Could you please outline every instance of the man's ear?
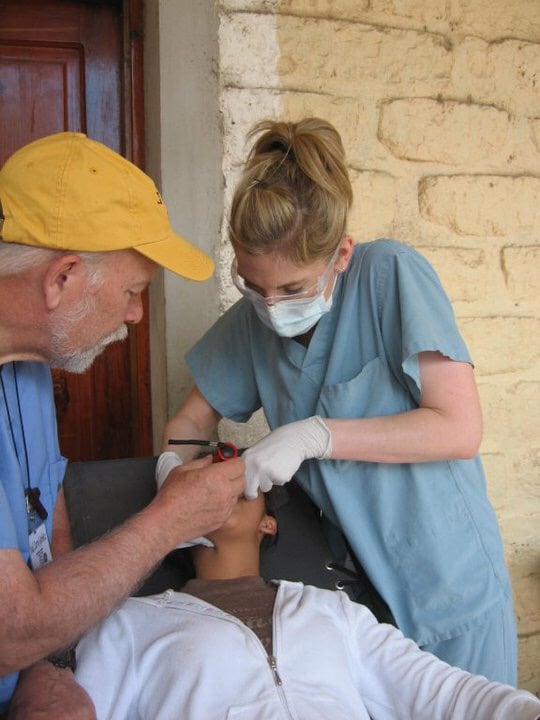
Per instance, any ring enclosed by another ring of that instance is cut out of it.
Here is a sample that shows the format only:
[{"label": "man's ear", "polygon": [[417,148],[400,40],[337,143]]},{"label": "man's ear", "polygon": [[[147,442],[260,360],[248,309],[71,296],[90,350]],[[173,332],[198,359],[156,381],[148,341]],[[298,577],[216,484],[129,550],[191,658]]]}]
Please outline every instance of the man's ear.
[{"label": "man's ear", "polygon": [[261,541],[264,535],[268,535],[272,536],[277,534],[278,527],[276,518],[267,514],[265,514],[261,519],[258,529],[260,536]]},{"label": "man's ear", "polygon": [[78,296],[81,282],[85,276],[82,272],[82,262],[80,256],[73,253],[68,253],[60,256],[51,261],[46,270],[43,280],[43,288],[46,304],[48,310],[55,310],[60,304],[65,297],[73,297],[75,292]]}]

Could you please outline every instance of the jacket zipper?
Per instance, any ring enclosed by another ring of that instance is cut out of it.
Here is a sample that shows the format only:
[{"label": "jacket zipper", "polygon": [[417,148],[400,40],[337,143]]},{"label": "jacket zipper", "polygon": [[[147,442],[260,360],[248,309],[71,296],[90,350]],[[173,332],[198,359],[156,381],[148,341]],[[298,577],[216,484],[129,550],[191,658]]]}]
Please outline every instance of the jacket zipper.
[{"label": "jacket zipper", "polygon": [[293,718],[289,708],[286,695],[283,689],[283,684],[277,668],[277,661],[274,654],[276,650],[276,630],[278,618],[278,609],[280,596],[282,589],[281,585],[278,585],[273,609],[272,626],[272,654],[267,654],[257,636],[253,633],[256,639],[267,656],[268,661],[282,706],[288,718]]},{"label": "jacket zipper", "polygon": [[272,655],[267,655],[268,664],[270,665],[271,670],[273,674],[275,684],[279,687],[283,685],[277,669],[277,665],[275,657]]},{"label": "jacket zipper", "polygon": [[[267,653],[262,643],[254,631],[249,628],[236,617],[218,609],[220,615],[213,616],[225,622],[231,622],[250,636],[260,649],[266,658],[271,672],[273,680],[283,708],[288,718],[293,720],[293,716],[290,711],[285,693],[282,686],[283,684],[277,668],[277,661],[275,655]],[[277,610],[278,599],[281,589],[279,585],[273,609],[272,628],[272,648],[275,649],[275,634]],[[184,606],[184,609],[195,614],[202,614],[201,610],[196,607],[192,607],[188,608]]]}]

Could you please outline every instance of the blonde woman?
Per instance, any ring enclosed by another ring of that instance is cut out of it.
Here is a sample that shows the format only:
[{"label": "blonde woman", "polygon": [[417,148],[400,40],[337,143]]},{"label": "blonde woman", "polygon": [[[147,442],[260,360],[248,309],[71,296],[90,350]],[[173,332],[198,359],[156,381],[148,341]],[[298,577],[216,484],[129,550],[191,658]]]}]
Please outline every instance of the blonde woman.
[{"label": "blonde woman", "polygon": [[221,317],[186,357],[196,385],[165,431],[166,451],[168,438],[209,437],[221,416],[243,423],[262,406],[272,432],[245,452],[247,498],[295,477],[331,523],[340,528],[353,555],[389,607],[399,628],[421,646],[453,665],[514,686],[516,682],[516,634],[509,581],[496,517],[487,497],[483,470],[478,454],[482,431],[482,418],[471,358],[456,326],[452,307],[433,269],[421,255],[406,245],[386,239],[355,245],[346,228],[352,193],[342,142],[335,128],[324,120],[309,117],[297,123],[264,121],[251,132],[254,143],[232,201],[229,234],[235,253],[231,277],[243,297]]}]

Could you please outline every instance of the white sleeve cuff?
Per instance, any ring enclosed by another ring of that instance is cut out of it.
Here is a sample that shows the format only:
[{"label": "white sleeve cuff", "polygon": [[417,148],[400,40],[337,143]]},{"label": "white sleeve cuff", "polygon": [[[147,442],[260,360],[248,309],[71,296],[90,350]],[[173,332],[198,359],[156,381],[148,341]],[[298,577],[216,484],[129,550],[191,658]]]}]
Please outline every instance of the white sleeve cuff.
[{"label": "white sleeve cuff", "polygon": [[173,469],[182,465],[183,463],[179,456],[174,451],[167,451],[162,453],[161,453],[158,459],[155,470],[155,476],[158,492],[169,474]]}]

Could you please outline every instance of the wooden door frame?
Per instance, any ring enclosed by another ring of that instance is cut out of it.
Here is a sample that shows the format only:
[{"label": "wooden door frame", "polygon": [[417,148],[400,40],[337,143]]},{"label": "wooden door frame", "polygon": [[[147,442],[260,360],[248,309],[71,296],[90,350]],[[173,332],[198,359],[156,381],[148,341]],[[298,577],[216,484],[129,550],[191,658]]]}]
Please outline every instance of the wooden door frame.
[{"label": "wooden door frame", "polygon": [[[124,43],[123,75],[124,109],[124,152],[127,158],[140,168],[145,170],[144,113],[144,76],[143,72],[144,0],[122,0],[122,10]],[[129,336],[129,346],[131,374],[130,385],[132,392],[131,404],[134,409],[133,420],[138,425],[132,429],[139,455],[153,455],[152,428],[152,409],[150,363],[150,332],[149,322],[133,326]],[[149,300],[147,290],[143,297],[144,314],[149,318]]]}]

